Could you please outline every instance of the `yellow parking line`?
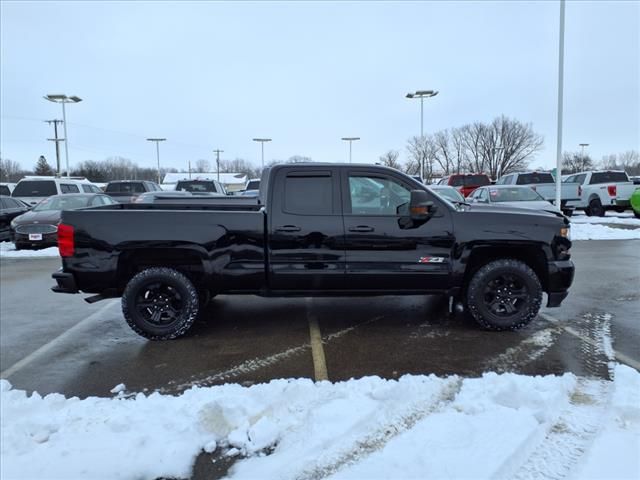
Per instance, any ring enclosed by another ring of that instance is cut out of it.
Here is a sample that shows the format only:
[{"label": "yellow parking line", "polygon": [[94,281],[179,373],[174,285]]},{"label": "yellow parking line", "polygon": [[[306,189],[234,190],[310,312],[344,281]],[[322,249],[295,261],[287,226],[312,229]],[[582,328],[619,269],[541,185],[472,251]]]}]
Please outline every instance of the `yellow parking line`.
[{"label": "yellow parking line", "polygon": [[309,309],[311,300],[307,299],[307,313],[309,325],[310,339],[314,369],[314,376],[316,381],[321,381],[328,380],[328,375],[321,333],[317,319],[313,316],[309,314]]}]

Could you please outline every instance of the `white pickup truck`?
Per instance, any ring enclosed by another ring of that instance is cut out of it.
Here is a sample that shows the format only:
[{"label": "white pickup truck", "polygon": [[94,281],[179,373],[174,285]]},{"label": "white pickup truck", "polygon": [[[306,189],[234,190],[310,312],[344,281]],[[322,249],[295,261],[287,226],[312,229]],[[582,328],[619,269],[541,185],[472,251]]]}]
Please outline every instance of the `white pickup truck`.
[{"label": "white pickup truck", "polygon": [[[556,191],[555,179],[550,172],[521,172],[511,173],[501,176],[496,182],[496,184],[515,185],[520,185],[529,186],[545,199],[551,203],[555,203]],[[561,184],[561,209],[565,214],[570,215],[574,208],[571,204],[580,200],[579,185],[567,184]]]},{"label": "white pickup truck", "polygon": [[578,186],[580,197],[578,201],[567,204],[577,209],[583,209],[588,216],[604,216],[607,209],[622,212],[630,207],[630,198],[636,187],[624,171],[589,171],[573,174],[563,180],[563,184],[570,184]]}]

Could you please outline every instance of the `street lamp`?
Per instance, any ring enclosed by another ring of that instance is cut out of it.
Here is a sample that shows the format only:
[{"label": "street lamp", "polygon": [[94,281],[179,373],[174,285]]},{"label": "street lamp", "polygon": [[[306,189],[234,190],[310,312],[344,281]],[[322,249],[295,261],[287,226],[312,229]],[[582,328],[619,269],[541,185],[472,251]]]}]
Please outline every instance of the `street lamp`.
[{"label": "street lamp", "polygon": [[[494,180],[498,180],[501,176],[501,164],[497,162],[496,169],[496,179]],[[493,154],[494,158],[496,156],[496,152],[500,152],[504,150],[504,147],[500,146],[498,147],[492,147]]]},{"label": "street lamp", "polygon": [[[435,96],[440,92],[432,90],[419,90],[415,92],[411,92],[406,94],[406,98],[411,99],[418,98],[420,99],[421,113],[420,133],[421,141],[424,137],[423,122],[423,103],[425,98],[429,98]],[[422,179],[423,177],[423,163],[421,158],[419,168],[419,174]]]},{"label": "street lamp", "polygon": [[262,162],[262,169],[264,169],[264,143],[266,142],[270,142],[273,140],[270,138],[253,138],[253,141],[258,142],[261,144],[261,148],[262,156],[261,154]]},{"label": "street lamp", "polygon": [[352,142],[355,141],[360,140],[360,137],[342,137],[341,139],[344,141],[348,141],[349,143],[349,163],[352,163]]},{"label": "street lamp", "polygon": [[82,99],[76,96],[69,96],[62,94],[50,94],[43,97],[43,98],[54,103],[58,103],[62,104],[64,134],[65,156],[66,163],[67,177],[71,176],[70,175],[69,163],[68,150],[68,140],[66,114],[65,104],[70,103],[78,103],[82,101]]},{"label": "street lamp", "polygon": [[158,184],[161,184],[160,162],[159,155],[159,143],[167,140],[165,139],[167,138],[147,138],[146,140],[151,142],[155,142],[156,144],[157,162],[157,166]]}]

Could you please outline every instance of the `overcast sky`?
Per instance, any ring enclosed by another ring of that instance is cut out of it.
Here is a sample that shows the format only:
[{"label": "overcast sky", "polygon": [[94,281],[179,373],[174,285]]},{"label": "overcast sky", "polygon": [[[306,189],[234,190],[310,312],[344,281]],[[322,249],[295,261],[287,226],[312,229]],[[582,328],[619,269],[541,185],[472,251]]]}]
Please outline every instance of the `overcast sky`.
[{"label": "overcast sky", "polygon": [[[388,149],[399,150],[404,161],[406,140],[420,131],[419,102],[403,98],[406,93],[418,89],[436,89],[439,95],[425,102],[425,133],[504,115],[529,123],[545,138],[545,148],[532,165],[550,167],[555,163],[558,50],[559,1],[514,2],[233,2],[1,2],[1,155],[31,168],[42,153],[55,164],[51,127],[41,121],[61,117],[60,106],[43,100],[43,94],[58,93],[81,96],[83,102],[67,107],[70,163],[119,155],[149,167],[155,165],[155,150],[145,137],[168,137],[161,147],[161,164],[186,169],[188,160],[213,159],[212,149],[223,148],[223,158],[245,158],[259,164],[259,146],[250,140],[257,136],[274,138],[266,147],[266,161],[304,154],[316,161],[347,161],[348,148],[342,136],[360,136],[362,140],[354,144],[354,162],[373,162]],[[640,148],[640,2],[566,2],[564,150],[578,150],[578,143],[587,142],[593,157]]]}]

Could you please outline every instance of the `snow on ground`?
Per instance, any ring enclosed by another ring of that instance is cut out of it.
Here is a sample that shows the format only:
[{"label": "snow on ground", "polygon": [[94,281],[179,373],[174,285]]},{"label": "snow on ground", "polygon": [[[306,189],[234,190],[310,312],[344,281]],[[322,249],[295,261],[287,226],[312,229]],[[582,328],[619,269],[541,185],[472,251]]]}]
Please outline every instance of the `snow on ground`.
[{"label": "snow on ground", "polygon": [[[203,450],[239,456],[229,475],[233,478],[541,478],[536,469],[575,474],[573,478],[640,478],[640,373],[620,364],[614,368],[614,381],[578,378],[571,374],[542,377],[489,373],[480,378],[405,376],[396,381],[370,377],[332,384],[305,379],[283,380],[247,387],[234,384],[212,387],[195,387],[178,396],[158,394],[127,396],[118,385],[116,398],[67,398],[58,394],[42,396],[12,389],[8,381],[0,380],[1,478],[124,478],[189,477],[195,457]],[[552,460],[540,461],[536,454],[553,450]]]},{"label": "snow on ground", "polygon": [[621,240],[640,239],[640,228],[632,229],[614,228],[603,225],[588,223],[577,223],[571,219],[571,240]]},{"label": "snow on ground", "polygon": [[42,257],[59,257],[58,247],[51,247],[38,250],[16,250],[14,244],[10,242],[0,242],[0,258],[19,258]]},{"label": "snow on ground", "polygon": [[574,216],[570,217],[571,224],[604,224],[627,225],[635,226],[640,228],[640,219],[638,219],[633,216],[627,216],[623,217],[619,216],[589,217],[584,215],[580,216]]}]

